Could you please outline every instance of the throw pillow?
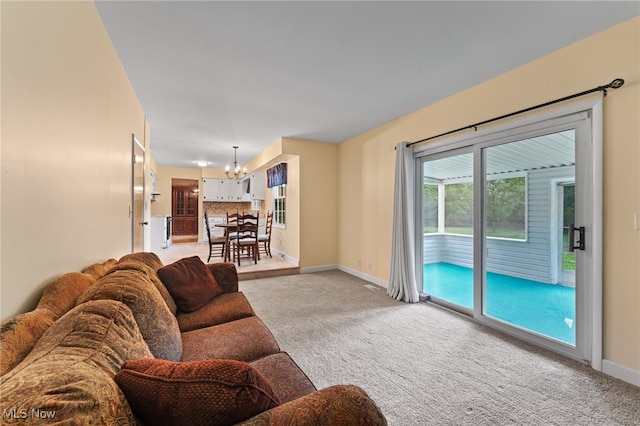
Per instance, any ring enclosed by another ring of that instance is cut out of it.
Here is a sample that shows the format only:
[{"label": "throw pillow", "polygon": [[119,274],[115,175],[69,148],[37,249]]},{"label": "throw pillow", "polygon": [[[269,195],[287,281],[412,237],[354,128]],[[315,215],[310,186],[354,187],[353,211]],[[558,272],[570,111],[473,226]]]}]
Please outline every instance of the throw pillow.
[{"label": "throw pillow", "polygon": [[215,297],[223,292],[210,270],[198,256],[184,258],[157,270],[158,275],[175,301],[180,310],[184,312],[192,312],[202,307]]},{"label": "throw pillow", "polygon": [[232,425],[252,417],[264,411],[279,405],[279,401],[265,378],[248,363],[232,360],[214,359],[186,362],[176,362],[154,359],[137,359],[124,362],[120,371],[115,375],[115,380],[122,390],[135,414],[146,424],[163,425]]}]

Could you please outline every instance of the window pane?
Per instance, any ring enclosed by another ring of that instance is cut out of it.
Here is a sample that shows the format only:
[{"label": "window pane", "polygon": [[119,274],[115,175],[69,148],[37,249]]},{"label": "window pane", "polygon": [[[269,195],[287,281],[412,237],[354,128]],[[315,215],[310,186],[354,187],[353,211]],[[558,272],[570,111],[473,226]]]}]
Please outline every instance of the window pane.
[{"label": "window pane", "polygon": [[423,223],[423,233],[434,233],[438,232],[438,191],[439,185],[426,183],[424,185]]},{"label": "window pane", "polygon": [[285,201],[286,185],[280,185],[272,188],[273,199],[274,221],[275,224],[284,225],[285,223]]},{"label": "window pane", "polygon": [[445,232],[454,234],[473,235],[473,182],[466,182],[464,183],[455,183],[445,185]]},{"label": "window pane", "polygon": [[[425,161],[423,167],[424,196],[422,209],[425,213],[423,222],[425,229],[423,236],[423,293],[433,299],[458,306],[466,310],[472,309],[474,293],[473,278],[473,249],[474,245],[473,232],[473,153],[454,154],[449,157]],[[444,203],[440,200],[444,191]],[[430,232],[426,230],[434,229],[438,232]],[[439,233],[443,228],[445,233]]]},{"label": "window pane", "polygon": [[520,239],[525,239],[526,221],[525,191],[526,181],[525,176],[520,177],[500,179],[488,179],[485,191],[486,206],[487,236],[492,237]]},{"label": "window pane", "polygon": [[571,225],[575,223],[575,184],[568,184],[566,185],[561,185],[563,202],[562,204],[563,212],[563,221],[562,266],[562,271],[575,271],[575,252],[569,250],[569,229]]}]

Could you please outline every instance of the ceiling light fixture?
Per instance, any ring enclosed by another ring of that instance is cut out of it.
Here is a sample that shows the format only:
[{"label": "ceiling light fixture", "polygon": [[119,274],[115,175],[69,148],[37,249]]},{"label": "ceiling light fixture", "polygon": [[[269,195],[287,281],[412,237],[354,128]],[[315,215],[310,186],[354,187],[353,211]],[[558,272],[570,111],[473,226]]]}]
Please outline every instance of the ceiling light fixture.
[{"label": "ceiling light fixture", "polygon": [[233,163],[234,167],[232,171],[229,165],[226,166],[225,171],[226,176],[231,179],[240,179],[247,175],[247,171],[246,167],[242,168],[242,169],[238,166],[237,161],[237,152],[238,146],[233,146],[234,150],[234,159]]},{"label": "ceiling light fixture", "polygon": [[207,167],[208,166],[208,162],[203,160],[198,160],[197,162],[196,160],[196,165],[201,168]]}]

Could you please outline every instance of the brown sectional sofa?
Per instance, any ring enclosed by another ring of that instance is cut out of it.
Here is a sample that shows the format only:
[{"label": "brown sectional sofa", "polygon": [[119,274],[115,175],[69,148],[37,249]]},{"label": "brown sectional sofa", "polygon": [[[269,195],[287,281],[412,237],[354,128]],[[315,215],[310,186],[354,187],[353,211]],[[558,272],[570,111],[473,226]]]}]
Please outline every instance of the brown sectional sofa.
[{"label": "brown sectional sofa", "polygon": [[361,388],[349,385],[336,385],[319,391],[288,354],[282,351],[270,331],[255,313],[243,293],[238,291],[238,277],[234,264],[206,264],[222,292],[193,312],[183,312],[157,273],[164,266],[154,253],[136,253],[89,267],[82,273],[72,272],[62,276],[47,287],[36,309],[4,321],[0,336],[0,408],[3,424],[41,424],[51,422],[100,425],[151,424],[336,425],[385,425],[386,421],[379,409]]}]

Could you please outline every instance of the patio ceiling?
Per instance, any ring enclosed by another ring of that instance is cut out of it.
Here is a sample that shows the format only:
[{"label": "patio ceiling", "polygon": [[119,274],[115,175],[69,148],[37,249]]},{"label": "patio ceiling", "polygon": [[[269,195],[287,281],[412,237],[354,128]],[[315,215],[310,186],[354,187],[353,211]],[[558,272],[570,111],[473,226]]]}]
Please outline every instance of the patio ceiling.
[{"label": "patio ceiling", "polygon": [[[574,129],[561,132],[539,136],[533,138],[491,147],[486,150],[488,175],[492,175],[574,165],[575,161]],[[426,162],[424,176],[426,180],[444,181],[458,179],[467,179],[473,176],[473,157],[472,153],[468,153]]]}]

